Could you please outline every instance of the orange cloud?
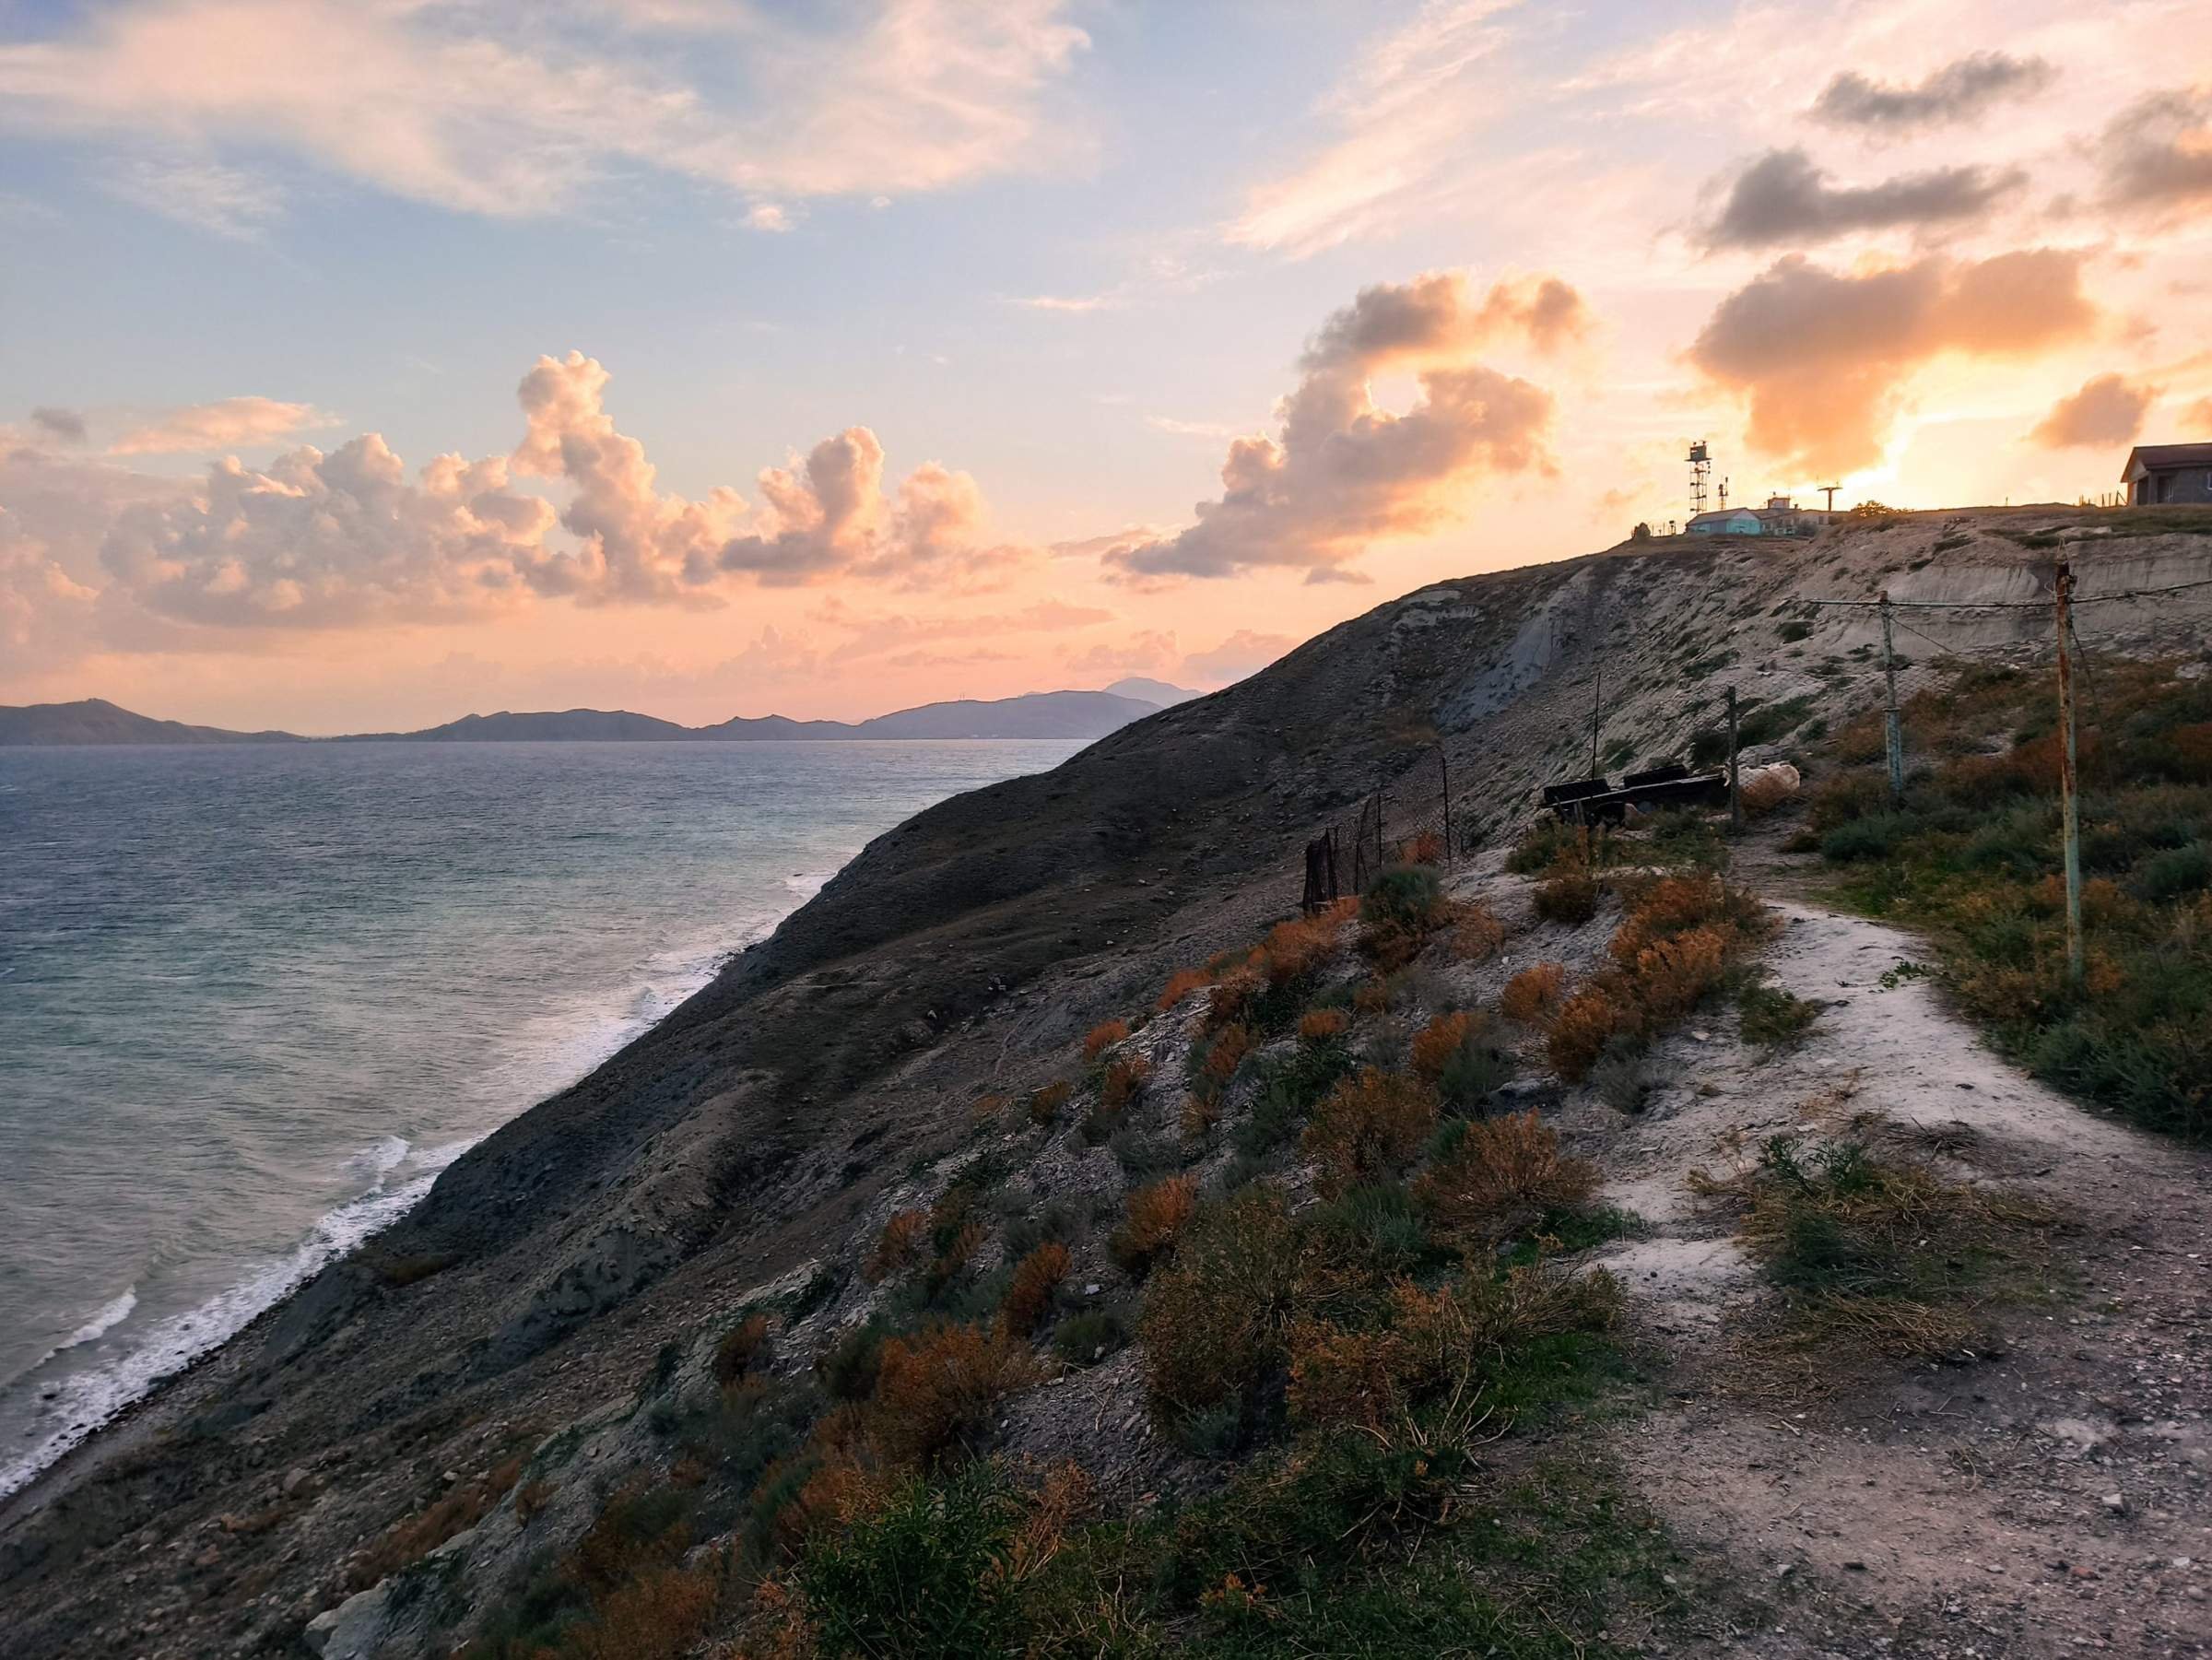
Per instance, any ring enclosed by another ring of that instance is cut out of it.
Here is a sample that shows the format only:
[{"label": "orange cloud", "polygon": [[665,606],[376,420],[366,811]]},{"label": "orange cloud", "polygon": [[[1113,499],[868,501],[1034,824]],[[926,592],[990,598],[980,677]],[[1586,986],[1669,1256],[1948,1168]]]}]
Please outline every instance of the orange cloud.
[{"label": "orange cloud", "polygon": [[253,447],[276,441],[304,430],[333,425],[335,418],[305,403],[279,401],[263,396],[241,396],[176,408],[126,433],[109,448],[116,455],[182,453],[210,453],[234,447]]},{"label": "orange cloud", "polygon": [[2116,371],[2091,378],[2071,395],[2059,399],[2030,435],[2035,441],[2047,447],[2101,447],[2131,442],[2141,430],[2144,418],[2156,394],[2153,388],[2133,385]]},{"label": "orange cloud", "polygon": [[1994,358],[2025,356],[2088,334],[2099,315],[2081,288],[2083,253],[2035,248],[1968,263],[1933,256],[1887,269],[1848,275],[1822,268],[1797,255],[1787,256],[1722,301],[1689,348],[1688,359],[1712,383],[1748,400],[1751,446],[1812,472],[1851,471],[1877,462],[1902,394],[1915,370],[1946,354]]},{"label": "orange cloud", "polygon": [[[1128,577],[1223,576],[1262,566],[1304,570],[1308,582],[1363,580],[1347,567],[1371,541],[1421,533],[1456,515],[1469,489],[1488,475],[1547,469],[1552,398],[1542,388],[1469,359],[1477,348],[1515,336],[1540,350],[1553,350],[1587,332],[1588,312],[1575,289],[1553,277],[1497,285],[1478,300],[1460,273],[1430,273],[1405,284],[1376,284],[1324,322],[1301,359],[1302,381],[1278,406],[1279,437],[1242,437],[1231,441],[1222,470],[1223,494],[1196,507],[1197,522],[1171,536],[1124,540],[1106,550],[1107,564]],[[1403,416],[1375,406],[1369,390],[1373,376],[1394,371],[1412,371],[1421,395]]]}]

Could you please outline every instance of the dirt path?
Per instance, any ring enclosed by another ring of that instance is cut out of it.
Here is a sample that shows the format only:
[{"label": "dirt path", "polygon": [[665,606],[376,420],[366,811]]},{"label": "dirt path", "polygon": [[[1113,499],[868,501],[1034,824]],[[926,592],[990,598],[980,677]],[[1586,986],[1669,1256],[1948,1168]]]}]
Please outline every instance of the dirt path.
[{"label": "dirt path", "polygon": [[[1925,948],[1896,930],[1793,903],[1767,962],[1776,983],[1830,1006],[1802,1045],[1771,1058],[1740,1042],[1729,1014],[1670,1039],[1661,1058],[1671,1078],[1607,1152],[1611,1197],[1652,1220],[1654,1233],[1610,1254],[1673,1363],[1664,1404],[1625,1437],[1624,1456],[1650,1497],[1687,1537],[1722,1555],[1736,1580],[1767,1585],[1775,1619],[1743,1653],[1953,1656],[2212,1654],[2212,1192],[2206,1158],[2077,1107],[1996,1058],[1923,981],[1880,977]],[[1946,1174],[2031,1192],[2079,1219],[2056,1242],[2056,1300],[2000,1313],[2001,1349],[1953,1364],[1874,1362],[1817,1376],[1747,1364],[1739,1344],[1772,1302],[1724,1223],[1700,1215],[1684,1182],[1693,1166],[1727,1167],[1731,1147],[1783,1131],[1831,1136],[1868,1113],[1931,1151]]]}]

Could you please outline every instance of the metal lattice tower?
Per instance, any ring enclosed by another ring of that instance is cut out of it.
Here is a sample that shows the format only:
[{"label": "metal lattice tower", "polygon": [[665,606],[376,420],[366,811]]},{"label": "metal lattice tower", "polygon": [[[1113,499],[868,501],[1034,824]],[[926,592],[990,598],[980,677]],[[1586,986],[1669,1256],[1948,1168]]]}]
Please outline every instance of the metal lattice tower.
[{"label": "metal lattice tower", "polygon": [[1689,444],[1688,458],[1691,470],[1691,515],[1694,517],[1706,512],[1711,465],[1708,442],[1702,439]]}]

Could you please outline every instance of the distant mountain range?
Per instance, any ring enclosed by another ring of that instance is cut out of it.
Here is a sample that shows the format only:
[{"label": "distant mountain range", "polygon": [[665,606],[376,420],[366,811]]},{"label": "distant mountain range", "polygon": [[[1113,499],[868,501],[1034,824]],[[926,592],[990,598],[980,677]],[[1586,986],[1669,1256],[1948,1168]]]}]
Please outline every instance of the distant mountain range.
[{"label": "distant mountain range", "polygon": [[[631,741],[735,741],[1100,737],[1172,702],[1202,695],[1156,681],[1131,678],[1103,691],[1059,690],[992,700],[951,700],[903,710],[855,723],[793,720],[783,716],[737,717],[713,725],[692,727],[627,711],[579,710],[471,715],[429,729],[312,739],[283,732],[241,733],[147,717],[96,698],[66,703],[0,706],[0,747],[141,744],[167,745],[312,742]],[[1158,696],[1133,696],[1128,688],[1145,688]]]}]

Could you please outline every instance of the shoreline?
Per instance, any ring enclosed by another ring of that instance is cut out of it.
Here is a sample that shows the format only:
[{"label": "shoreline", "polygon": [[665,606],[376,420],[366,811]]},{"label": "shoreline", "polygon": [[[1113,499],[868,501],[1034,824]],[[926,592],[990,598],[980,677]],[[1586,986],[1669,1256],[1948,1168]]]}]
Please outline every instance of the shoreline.
[{"label": "shoreline", "polygon": [[[81,1474],[76,1466],[97,1462],[110,1443],[128,1441],[128,1430],[240,1346],[330,1270],[347,1262],[419,1207],[446,1171],[488,1137],[581,1080],[674,1017],[742,955],[765,941],[859,854],[856,849],[802,889],[786,877],[792,902],[771,918],[748,925],[736,944],[717,948],[682,990],[649,1018],[616,1018],[607,1028],[612,1037],[573,1053],[562,1077],[473,1136],[440,1143],[427,1151],[447,1155],[386,1196],[383,1185],[386,1170],[369,1187],[316,1216],[303,1235],[257,1270],[251,1267],[215,1294],[152,1324],[143,1341],[100,1365],[40,1384],[33,1382],[43,1368],[83,1343],[65,1340],[3,1386],[7,1393],[66,1394],[74,1383],[95,1394],[110,1380],[137,1369],[164,1333],[182,1332],[198,1316],[235,1299],[257,1302],[250,1314],[207,1340],[174,1346],[175,1362],[147,1371],[88,1422],[53,1432],[19,1458],[0,1466],[0,1533],[49,1502],[58,1478]],[[322,1254],[315,1252],[318,1237],[349,1216],[401,1196],[369,1225]],[[303,1265],[265,1299],[256,1301],[251,1289],[265,1273],[282,1270],[293,1261]],[[137,1303],[135,1285],[123,1295]]]}]

